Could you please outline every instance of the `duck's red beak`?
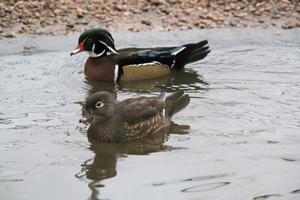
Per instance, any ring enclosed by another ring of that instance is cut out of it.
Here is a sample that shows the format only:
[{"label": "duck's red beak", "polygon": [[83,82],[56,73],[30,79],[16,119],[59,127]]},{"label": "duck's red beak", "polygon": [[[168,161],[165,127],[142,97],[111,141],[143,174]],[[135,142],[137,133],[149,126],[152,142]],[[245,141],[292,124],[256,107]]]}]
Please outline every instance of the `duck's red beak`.
[{"label": "duck's red beak", "polygon": [[83,44],[83,42],[81,42],[76,49],[73,50],[70,54],[70,56],[74,55],[83,51],[85,51]]}]

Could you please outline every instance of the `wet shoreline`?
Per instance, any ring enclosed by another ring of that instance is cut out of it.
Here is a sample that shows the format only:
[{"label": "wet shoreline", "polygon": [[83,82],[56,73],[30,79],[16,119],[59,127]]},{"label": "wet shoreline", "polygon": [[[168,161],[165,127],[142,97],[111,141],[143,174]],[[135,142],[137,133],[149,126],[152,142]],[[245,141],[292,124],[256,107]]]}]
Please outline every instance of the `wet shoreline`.
[{"label": "wet shoreline", "polygon": [[63,0],[61,1],[6,1],[0,4],[0,28],[0,36],[7,37],[15,37],[28,34],[41,35],[64,35],[72,33],[79,33],[88,28],[95,27],[102,27],[112,31],[123,31],[142,32],[152,30],[165,31],[188,30],[198,28],[204,29],[215,28],[229,28],[235,27],[242,28],[251,27],[270,28],[274,27],[279,28],[288,29],[300,27],[299,19],[300,5],[296,0],[241,1],[235,0],[226,1],[222,0],[216,1],[209,1],[205,0],[199,1],[166,0],[134,1],[121,1],[113,0],[108,2],[98,1]]}]

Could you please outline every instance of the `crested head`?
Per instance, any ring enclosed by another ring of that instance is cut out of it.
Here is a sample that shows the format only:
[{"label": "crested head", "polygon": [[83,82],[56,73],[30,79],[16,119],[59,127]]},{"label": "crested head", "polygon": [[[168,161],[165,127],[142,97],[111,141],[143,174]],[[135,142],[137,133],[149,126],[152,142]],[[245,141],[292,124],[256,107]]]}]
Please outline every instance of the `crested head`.
[{"label": "crested head", "polygon": [[100,120],[101,121],[105,120],[109,118],[113,115],[113,110],[115,102],[115,99],[111,93],[103,91],[101,91],[93,94],[86,99],[85,108],[85,110],[89,112],[94,115],[95,119],[99,121]]},{"label": "crested head", "polygon": [[83,33],[80,36],[78,42],[78,47],[70,54],[72,55],[76,54],[82,51],[86,51],[89,53],[90,57],[97,57],[104,56],[112,54],[118,54],[118,53],[114,45],[114,40],[112,36],[107,30],[100,28],[93,28],[88,30],[87,30]]}]

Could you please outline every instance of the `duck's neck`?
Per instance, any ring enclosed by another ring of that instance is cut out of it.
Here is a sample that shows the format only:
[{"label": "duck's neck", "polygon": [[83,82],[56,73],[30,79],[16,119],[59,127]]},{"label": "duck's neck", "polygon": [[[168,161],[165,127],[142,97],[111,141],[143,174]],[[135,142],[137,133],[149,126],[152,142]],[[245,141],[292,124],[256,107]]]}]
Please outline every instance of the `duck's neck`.
[{"label": "duck's neck", "polygon": [[111,61],[108,57],[101,57],[95,58],[89,57],[86,62],[85,67],[85,75],[86,75],[88,79],[94,80],[109,81],[113,81],[114,79],[114,73],[115,63]]},{"label": "duck's neck", "polygon": [[104,126],[103,124],[98,122],[95,119],[91,124],[87,132],[88,137],[92,138],[98,141],[107,142],[112,142],[113,140],[114,130],[108,126]]}]

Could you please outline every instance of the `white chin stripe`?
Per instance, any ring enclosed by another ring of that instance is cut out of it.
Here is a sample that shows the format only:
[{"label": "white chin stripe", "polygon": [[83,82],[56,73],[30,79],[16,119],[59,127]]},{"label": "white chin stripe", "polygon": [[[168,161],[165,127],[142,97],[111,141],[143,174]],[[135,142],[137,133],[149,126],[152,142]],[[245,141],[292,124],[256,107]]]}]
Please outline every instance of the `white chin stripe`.
[{"label": "white chin stripe", "polygon": [[105,48],[103,51],[98,54],[95,54],[94,51],[88,51],[90,57],[98,57],[102,56],[105,52]]},{"label": "white chin stripe", "polygon": [[99,41],[99,42],[106,46],[110,51],[116,54],[120,54],[117,52],[111,47],[104,42],[100,40]]},{"label": "white chin stripe", "polygon": [[114,82],[117,82],[118,78],[119,73],[118,75],[119,69],[119,65],[116,64],[115,66],[114,75]]}]

